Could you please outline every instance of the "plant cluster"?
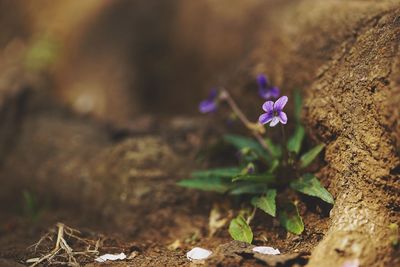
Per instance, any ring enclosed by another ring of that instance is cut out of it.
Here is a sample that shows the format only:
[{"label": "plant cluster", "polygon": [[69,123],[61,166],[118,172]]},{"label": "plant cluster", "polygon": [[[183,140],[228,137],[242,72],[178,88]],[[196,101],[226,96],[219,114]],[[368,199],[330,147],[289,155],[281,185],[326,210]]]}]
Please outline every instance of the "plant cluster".
[{"label": "plant cluster", "polygon": [[[208,98],[200,103],[199,110],[203,113],[211,113],[216,111],[222,103],[227,103],[235,115],[251,133],[252,137],[228,134],[223,137],[224,141],[235,147],[240,153],[238,166],[211,169],[193,172],[190,179],[185,179],[178,182],[180,186],[208,191],[212,191],[236,196],[243,195],[250,203],[254,207],[252,212],[246,211],[241,211],[238,216],[231,221],[229,228],[229,232],[233,239],[251,243],[253,239],[253,234],[250,225],[257,208],[273,217],[278,217],[281,225],[288,231],[295,234],[301,234],[304,229],[303,221],[298,211],[297,204],[284,197],[279,197],[281,203],[277,203],[277,194],[284,194],[288,188],[300,193],[318,198],[333,205],[334,201],[332,196],[321,184],[313,173],[307,172],[307,168],[317,157],[324,148],[324,144],[319,144],[307,151],[302,146],[305,136],[305,130],[301,122],[302,99],[297,91],[294,95],[294,118],[295,124],[294,131],[286,141],[285,125],[288,121],[287,114],[283,111],[289,99],[286,95],[280,96],[279,88],[272,86],[265,75],[259,75],[257,79],[259,88],[259,95],[266,100],[262,106],[263,112],[256,123],[251,122],[245,115],[233,99],[228,91],[224,88],[212,89]],[[281,124],[280,140],[276,141],[270,137],[268,127],[274,127]]]}]

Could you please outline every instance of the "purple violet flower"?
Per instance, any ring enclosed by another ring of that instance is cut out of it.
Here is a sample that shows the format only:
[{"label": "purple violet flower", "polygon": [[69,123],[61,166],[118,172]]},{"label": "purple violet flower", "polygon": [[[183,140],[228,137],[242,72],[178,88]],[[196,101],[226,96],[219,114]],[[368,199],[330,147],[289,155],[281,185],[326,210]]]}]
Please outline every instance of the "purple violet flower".
[{"label": "purple violet flower", "polygon": [[278,87],[271,86],[266,76],[261,74],[259,75],[258,75],[257,79],[259,87],[259,95],[266,100],[273,98],[275,99],[279,97],[280,91]]},{"label": "purple violet flower", "polygon": [[247,174],[254,174],[255,170],[254,165],[252,164],[248,166],[247,169]]},{"label": "purple violet flower", "polygon": [[203,100],[199,105],[199,111],[202,113],[207,113],[216,111],[218,106],[217,99],[218,101],[218,90],[214,88],[210,91],[209,95],[206,100]]},{"label": "purple violet flower", "polygon": [[262,124],[266,124],[270,122],[270,127],[274,127],[276,125],[280,122],[283,124],[287,124],[287,117],[286,113],[282,111],[288,100],[288,96],[281,96],[275,103],[272,101],[267,101],[263,104],[262,108],[266,113],[262,114],[259,118],[259,122]]}]

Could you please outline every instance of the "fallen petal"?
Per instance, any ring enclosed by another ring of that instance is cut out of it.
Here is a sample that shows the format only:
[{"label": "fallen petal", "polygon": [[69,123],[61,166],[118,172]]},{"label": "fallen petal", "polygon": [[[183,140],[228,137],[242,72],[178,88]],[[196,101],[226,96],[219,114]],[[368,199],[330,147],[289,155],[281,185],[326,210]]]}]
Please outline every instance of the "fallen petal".
[{"label": "fallen petal", "polygon": [[275,249],[271,247],[265,246],[257,246],[252,249],[253,252],[255,252],[268,255],[279,255],[280,253],[279,249]]},{"label": "fallen petal", "polygon": [[119,253],[121,254],[105,254],[95,259],[95,261],[100,262],[104,262],[108,260],[110,261],[123,260],[127,257],[126,256],[124,253]]},{"label": "fallen petal", "polygon": [[212,253],[211,251],[198,247],[196,247],[194,248],[188,252],[187,253],[187,258],[192,261],[193,260],[203,260],[208,258]]}]

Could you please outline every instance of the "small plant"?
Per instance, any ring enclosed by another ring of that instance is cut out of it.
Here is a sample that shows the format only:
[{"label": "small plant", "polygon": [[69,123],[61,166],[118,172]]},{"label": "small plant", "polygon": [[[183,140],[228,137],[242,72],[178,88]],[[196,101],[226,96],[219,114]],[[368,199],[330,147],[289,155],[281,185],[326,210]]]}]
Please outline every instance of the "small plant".
[{"label": "small plant", "polygon": [[30,219],[31,221],[36,222],[38,219],[40,215],[40,211],[39,209],[37,200],[34,194],[27,190],[24,190],[23,193],[23,211],[26,217]]},{"label": "small plant", "polygon": [[[286,140],[285,126],[289,120],[284,109],[289,100],[287,96],[279,96],[280,92],[279,88],[271,86],[265,75],[258,75],[259,95],[267,101],[262,106],[264,113],[259,117],[258,122],[254,123],[249,120],[240,109],[227,90],[223,88],[212,90],[208,98],[200,103],[199,108],[200,112],[205,113],[215,112],[222,103],[227,103],[235,115],[252,134],[252,138],[238,135],[228,134],[223,137],[224,141],[235,147],[239,151],[240,157],[238,166],[197,171],[193,172],[190,179],[181,180],[178,184],[184,187],[217,192],[236,196],[244,194],[244,199],[248,199],[253,208],[253,212],[241,211],[239,215],[230,222],[229,232],[233,239],[251,243],[253,239],[253,234],[249,225],[255,214],[256,208],[274,217],[278,216],[280,223],[286,230],[295,234],[301,234],[305,228],[296,204],[287,199],[277,203],[277,195],[286,192],[287,187],[302,194],[319,198],[328,203],[333,204],[334,200],[332,196],[320,183],[315,175],[306,171],[308,167],[324,148],[324,144],[320,144],[301,154],[303,141],[305,136],[305,130],[301,123],[300,117],[302,101],[299,92],[294,93],[294,120],[296,125],[293,134]],[[279,123],[281,127],[281,133],[279,143],[267,136],[267,126],[275,128]]]}]

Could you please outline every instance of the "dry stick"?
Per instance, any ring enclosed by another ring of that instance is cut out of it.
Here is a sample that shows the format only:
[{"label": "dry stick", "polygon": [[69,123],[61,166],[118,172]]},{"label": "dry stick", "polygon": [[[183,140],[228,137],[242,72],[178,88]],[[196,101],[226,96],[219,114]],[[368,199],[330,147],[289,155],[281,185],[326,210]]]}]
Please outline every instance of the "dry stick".
[{"label": "dry stick", "polygon": [[64,227],[64,225],[60,223],[57,223],[58,231],[56,243],[55,249],[54,247],[53,251],[54,251],[59,249],[61,240],[63,239]]},{"label": "dry stick", "polygon": [[38,261],[37,261],[30,266],[33,267],[37,265],[47,259],[48,260],[49,260],[57,254],[62,248],[60,248],[60,244],[61,240],[63,240],[64,225],[60,223],[57,223],[58,230],[56,244],[53,250],[48,254],[38,259]]},{"label": "dry stick", "polygon": [[[31,265],[29,266],[32,267],[33,267],[39,264],[45,260],[48,259],[50,259],[55,255],[61,250],[61,248],[44,256],[40,258],[35,262]],[[29,261],[30,260],[26,261],[29,262]]]},{"label": "dry stick", "polygon": [[35,254],[37,250],[41,243],[47,238],[49,238],[52,242],[52,238],[50,237],[50,233],[46,233],[45,235],[41,237],[39,241],[32,245],[27,248],[28,249],[34,248],[34,249]]},{"label": "dry stick", "polygon": [[[72,233],[80,233],[79,231],[71,228],[61,223],[57,223],[58,230],[57,233],[57,238],[56,243],[54,248],[51,252],[44,256],[40,258],[30,259],[33,260],[37,260],[30,266],[33,267],[41,263],[46,260],[50,263],[55,263],[51,261],[56,255],[63,257],[63,255],[58,255],[58,253],[62,250],[66,251],[68,262],[63,263],[57,262],[59,264],[66,264],[74,266],[79,266],[79,265],[74,255],[83,255],[89,257],[88,253],[92,253],[96,255],[99,253],[98,250],[100,240],[97,240],[94,250],[90,250],[90,242],[88,240],[78,237]],[[68,244],[64,238],[64,233],[68,236],[72,237],[89,245],[89,246],[85,252],[74,252],[72,248]],[[42,238],[38,243],[42,242],[44,238]],[[29,260],[26,262],[31,262]]]},{"label": "dry stick", "polygon": [[230,95],[228,91],[227,90],[223,88],[220,97],[220,99],[225,100],[244,125],[249,129],[260,144],[263,148],[267,150],[271,155],[273,153],[272,152],[269,147],[265,142],[263,138],[258,131],[262,130],[263,132],[265,128],[256,127],[260,125],[250,122],[248,119],[244,114]]}]

